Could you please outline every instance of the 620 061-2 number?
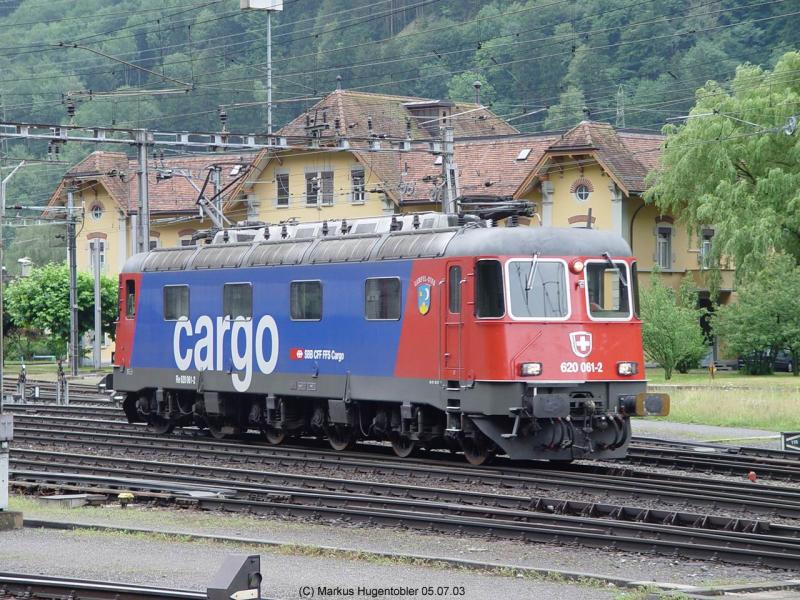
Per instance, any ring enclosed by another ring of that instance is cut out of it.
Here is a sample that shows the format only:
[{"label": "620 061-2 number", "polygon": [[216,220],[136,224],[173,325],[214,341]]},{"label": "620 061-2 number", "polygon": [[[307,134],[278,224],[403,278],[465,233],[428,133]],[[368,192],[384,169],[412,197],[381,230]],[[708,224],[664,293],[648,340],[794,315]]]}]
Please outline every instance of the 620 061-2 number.
[{"label": "620 061-2 number", "polygon": [[586,374],[591,373],[603,373],[604,368],[602,362],[585,362],[567,361],[560,364],[560,371],[563,373],[582,373]]}]

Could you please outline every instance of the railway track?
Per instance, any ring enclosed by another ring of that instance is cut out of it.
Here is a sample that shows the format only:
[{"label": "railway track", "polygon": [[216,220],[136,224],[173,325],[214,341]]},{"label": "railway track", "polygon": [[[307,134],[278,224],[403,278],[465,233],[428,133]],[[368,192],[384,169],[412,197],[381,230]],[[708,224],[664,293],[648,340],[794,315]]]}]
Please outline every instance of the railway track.
[{"label": "railway track", "polygon": [[[616,496],[668,500],[697,505],[749,510],[761,514],[790,518],[800,518],[800,489],[709,480],[701,477],[678,476],[580,464],[568,470],[555,470],[546,465],[531,468],[511,467],[479,469],[453,465],[442,452],[441,457],[424,460],[386,461],[372,452],[351,452],[338,454],[301,447],[284,446],[275,447],[258,444],[228,443],[182,436],[160,436],[147,434],[141,427],[135,432],[97,432],[95,426],[84,428],[76,426],[68,430],[62,425],[58,431],[42,428],[42,422],[26,422],[27,416],[17,416],[16,441],[34,447],[43,441],[69,446],[72,450],[91,447],[91,451],[158,460],[202,461],[212,464],[258,465],[262,469],[269,464],[273,469],[296,467],[304,470],[325,468],[335,473],[368,474],[372,477],[402,478],[413,482],[486,485],[501,489],[524,489],[539,493],[569,490],[582,492],[591,489]],[[292,479],[291,475],[272,471],[269,476],[288,484]],[[137,426],[110,422],[124,428]]]},{"label": "railway track", "polygon": [[[109,395],[99,392],[96,386],[77,383],[70,383],[69,387],[70,405],[87,406],[114,406],[113,402]],[[57,397],[57,385],[55,381],[28,379],[25,384],[26,390],[26,398],[30,399],[35,396],[36,388],[38,388],[38,402],[55,402]],[[3,381],[3,395],[13,395],[18,393],[18,379],[5,377]]]},{"label": "railway track", "polygon": [[69,600],[140,600],[144,598],[156,600],[206,600],[206,593],[200,592],[124,584],[31,575],[0,573],[0,598],[33,600],[37,599],[48,600],[60,599]]},{"label": "railway track", "polygon": [[449,533],[487,535],[518,540],[557,543],[576,543],[593,547],[676,554],[693,558],[709,558],[788,569],[800,565],[800,528],[746,519],[730,519],[686,512],[650,510],[620,505],[564,501],[555,498],[472,492],[407,485],[291,475],[279,475],[252,470],[180,464],[94,456],[74,456],[29,450],[16,452],[12,464],[12,480],[15,487],[110,493],[131,489],[144,498],[166,501],[175,499],[205,509],[237,511],[283,517],[289,516],[428,530]]},{"label": "railway track", "polygon": [[[618,461],[620,465],[628,464],[647,465],[723,475],[746,476],[752,471],[759,477],[782,481],[800,482],[800,459],[795,455],[780,451],[665,441],[651,438],[634,438],[626,461]],[[90,432],[98,429],[137,432],[144,437],[146,430],[142,425],[128,425],[120,409],[112,406],[51,406],[34,404],[8,406],[8,411],[21,416],[27,415],[50,420],[54,423]],[[361,446],[379,452],[380,445],[365,444]],[[240,437],[239,441],[252,441],[257,438],[245,435]],[[176,435],[197,434],[194,430],[188,429]],[[513,463],[499,459],[497,464],[509,466]],[[171,439],[175,436],[165,436],[158,439]],[[306,445],[314,444],[312,440],[307,440]]]}]

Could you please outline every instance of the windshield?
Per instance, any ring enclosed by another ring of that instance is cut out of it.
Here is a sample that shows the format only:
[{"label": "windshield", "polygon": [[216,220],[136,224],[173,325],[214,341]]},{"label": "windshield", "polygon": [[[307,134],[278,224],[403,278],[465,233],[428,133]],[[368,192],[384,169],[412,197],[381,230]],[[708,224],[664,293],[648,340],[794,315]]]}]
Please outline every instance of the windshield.
[{"label": "windshield", "polygon": [[530,260],[511,260],[508,264],[508,273],[510,308],[511,315],[516,318],[562,319],[567,317],[569,312],[565,263],[559,261],[536,259]]},{"label": "windshield", "polygon": [[595,319],[627,319],[631,317],[629,287],[628,283],[630,279],[627,264],[622,261],[614,261],[606,260],[601,262],[591,262],[587,264],[586,269],[587,293],[590,316]]}]

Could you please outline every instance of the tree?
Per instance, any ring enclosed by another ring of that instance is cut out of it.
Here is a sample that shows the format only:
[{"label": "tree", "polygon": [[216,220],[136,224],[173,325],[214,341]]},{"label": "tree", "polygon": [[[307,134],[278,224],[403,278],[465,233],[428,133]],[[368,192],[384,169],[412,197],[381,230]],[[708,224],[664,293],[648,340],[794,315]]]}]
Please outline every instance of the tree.
[{"label": "tree", "polygon": [[550,107],[547,112],[547,117],[544,122],[544,128],[548,130],[563,129],[570,128],[585,119],[584,109],[586,105],[585,97],[579,88],[572,86],[564,91],[559,97],[559,103]]},{"label": "tree", "polygon": [[792,354],[793,373],[798,376],[798,360],[800,356],[800,268],[794,265],[794,258],[784,255],[772,255],[766,261],[762,270],[740,286],[736,303],[720,307],[712,321],[714,331],[727,345],[730,350],[745,358],[744,369],[751,374],[769,373],[772,369],[772,361],[778,350],[789,349]]},{"label": "tree", "polygon": [[800,96],[800,83],[794,75],[800,68],[800,52],[787,52],[778,62],[772,72],[750,65],[739,67],[730,92],[717,83],[709,82],[697,92],[697,103],[684,125],[664,127],[667,138],[660,171],[652,175],[649,181],[652,186],[644,197],[665,212],[679,216],[690,229],[712,224],[715,230],[713,254],[732,258],[740,276],[759,271],[764,262],[777,250],[800,262],[800,134],[787,135],[783,128],[791,115],[796,115]]},{"label": "tree", "polygon": [[[18,279],[9,285],[6,297],[6,305],[10,318],[17,327],[33,329],[49,335],[65,349],[69,339],[69,268],[65,265],[48,264],[42,267],[33,269],[28,277]],[[79,335],[93,329],[94,324],[94,288],[92,276],[87,273],[80,272],[77,280],[78,325]],[[117,317],[117,284],[113,279],[101,276],[102,331],[114,337],[113,324]]]},{"label": "tree", "polygon": [[680,297],[676,298],[674,291],[663,283],[657,273],[653,273],[649,287],[642,287],[641,297],[642,332],[645,356],[665,369],[665,379],[670,379],[675,368],[681,363],[694,364],[707,353],[707,346],[699,320],[703,311],[685,305],[688,286],[684,286]]}]

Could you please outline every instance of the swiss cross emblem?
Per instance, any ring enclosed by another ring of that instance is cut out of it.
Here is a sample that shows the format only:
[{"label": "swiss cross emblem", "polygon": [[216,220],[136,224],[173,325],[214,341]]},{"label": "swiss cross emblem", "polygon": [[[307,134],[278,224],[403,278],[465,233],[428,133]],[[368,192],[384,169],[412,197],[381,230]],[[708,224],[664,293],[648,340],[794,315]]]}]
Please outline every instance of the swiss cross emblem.
[{"label": "swiss cross emblem", "polygon": [[583,331],[573,332],[569,334],[571,346],[573,353],[580,358],[586,358],[592,352],[592,337],[591,333]]}]

